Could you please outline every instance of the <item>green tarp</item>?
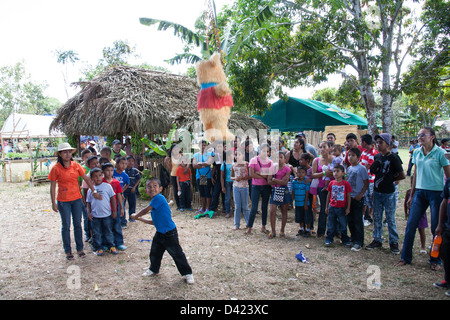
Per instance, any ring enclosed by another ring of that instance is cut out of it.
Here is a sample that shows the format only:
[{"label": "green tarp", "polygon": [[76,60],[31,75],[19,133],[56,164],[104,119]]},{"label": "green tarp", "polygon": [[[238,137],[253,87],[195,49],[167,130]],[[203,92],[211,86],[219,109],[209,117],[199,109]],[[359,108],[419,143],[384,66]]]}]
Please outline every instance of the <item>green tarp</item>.
[{"label": "green tarp", "polygon": [[367,120],[346,110],[341,109],[334,105],[313,100],[289,97],[287,101],[280,100],[272,104],[271,109],[267,111],[262,117],[258,116],[254,116],[272,129],[277,129],[283,132],[293,132],[307,130],[320,131],[324,131],[325,126],[342,125],[356,125],[363,129],[367,128]]}]

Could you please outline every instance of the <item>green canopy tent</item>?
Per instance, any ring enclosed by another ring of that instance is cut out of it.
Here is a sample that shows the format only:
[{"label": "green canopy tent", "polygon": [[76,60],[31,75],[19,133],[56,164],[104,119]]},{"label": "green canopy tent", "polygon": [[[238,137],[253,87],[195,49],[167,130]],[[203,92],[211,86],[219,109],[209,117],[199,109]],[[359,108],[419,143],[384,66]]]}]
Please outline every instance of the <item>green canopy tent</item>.
[{"label": "green canopy tent", "polygon": [[289,97],[287,101],[279,100],[272,104],[271,109],[267,111],[262,117],[258,116],[254,116],[272,129],[277,129],[283,132],[291,132],[307,130],[320,131],[324,131],[326,126],[349,125],[356,125],[361,129],[367,129],[367,120],[346,110],[339,108],[334,105],[313,100]]}]

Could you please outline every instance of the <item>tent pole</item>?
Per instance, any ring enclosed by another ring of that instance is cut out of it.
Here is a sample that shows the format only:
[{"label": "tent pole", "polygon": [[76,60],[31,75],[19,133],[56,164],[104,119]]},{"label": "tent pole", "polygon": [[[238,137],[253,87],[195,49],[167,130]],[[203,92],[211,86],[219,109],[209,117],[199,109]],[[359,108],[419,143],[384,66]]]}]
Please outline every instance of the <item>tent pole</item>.
[{"label": "tent pole", "polygon": [[[33,160],[32,149],[32,145],[31,136],[28,136],[29,144],[30,161],[31,169],[31,180],[32,184],[34,180],[34,171]],[[38,148],[38,145],[37,146]]]}]

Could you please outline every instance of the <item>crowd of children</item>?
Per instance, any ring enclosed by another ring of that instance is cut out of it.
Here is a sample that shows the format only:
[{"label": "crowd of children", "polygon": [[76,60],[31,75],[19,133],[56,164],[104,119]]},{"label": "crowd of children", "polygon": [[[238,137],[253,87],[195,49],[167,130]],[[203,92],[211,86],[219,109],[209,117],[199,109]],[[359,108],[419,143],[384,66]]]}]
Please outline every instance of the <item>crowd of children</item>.
[{"label": "crowd of children", "polygon": [[[178,150],[170,169],[176,181],[177,211],[192,211],[193,175],[195,171],[196,184],[200,194],[201,207],[196,213],[213,215],[218,207],[221,194],[226,219],[232,216],[232,200],[234,204],[233,230],[240,230],[243,216],[245,223],[245,234],[251,234],[256,214],[261,211],[261,231],[270,238],[284,238],[289,206],[295,207],[295,222],[299,227],[296,237],[310,237],[315,234],[314,225],[316,212],[319,205],[324,215],[321,220],[322,232],[317,231],[317,238],[324,238],[324,246],[332,246],[337,238],[352,251],[359,251],[364,247],[365,227],[373,223],[373,239],[364,249],[371,250],[383,247],[383,226],[387,226],[389,249],[394,254],[400,254],[395,214],[398,197],[398,182],[406,177],[400,157],[392,150],[394,145],[392,136],[382,133],[373,137],[367,134],[361,136],[359,142],[355,134],[349,133],[343,146],[334,143],[334,134],[329,134],[326,141],[320,144],[320,157],[307,151],[303,134],[296,137],[295,152],[290,152],[281,144],[281,148],[274,148],[269,141],[260,145],[258,152],[253,151],[251,141],[237,142],[229,151],[223,143],[210,146],[202,140],[201,151],[194,155],[191,161]],[[106,251],[116,255],[119,250],[125,250],[122,232],[129,222],[138,220],[155,225],[157,231],[152,243],[149,268],[143,275],[153,275],[158,273],[162,255],[166,249],[174,259],[181,275],[186,276],[187,283],[193,283],[192,271],[179,244],[175,225],[171,217],[169,205],[161,193],[163,189],[158,178],[146,182],[146,192],[152,197],[151,204],[136,214],[136,195],[141,176],[136,168],[133,156],[123,157],[118,151],[115,159],[111,159],[112,149],[104,146],[98,157],[87,151],[82,151],[83,169],[89,174],[95,193],[88,185],[85,178],[81,179],[82,198],[84,203],[85,233],[97,255],[101,255]],[[447,206],[442,206],[439,223],[435,223],[435,234],[444,235],[443,248],[448,251],[450,238]],[[423,229],[427,226],[426,215],[424,211],[419,226],[422,248],[426,252]],[[278,235],[276,231],[276,213],[279,208],[281,212],[281,226]],[[441,196],[445,203],[450,193],[450,184],[448,181]],[[445,263],[446,279],[439,286],[448,288],[449,264]],[[441,160],[441,165],[446,171],[449,167],[448,161]],[[143,215],[151,211],[152,220],[143,219]],[[416,154],[413,148],[411,159],[414,164]],[[448,261],[447,251],[441,259]],[[125,207],[128,201],[128,221]],[[270,229],[265,228],[269,217]],[[405,206],[405,216],[410,210]],[[409,190],[408,197],[414,197]],[[101,194],[101,199],[93,194]],[[402,260],[403,264],[411,262]]]}]

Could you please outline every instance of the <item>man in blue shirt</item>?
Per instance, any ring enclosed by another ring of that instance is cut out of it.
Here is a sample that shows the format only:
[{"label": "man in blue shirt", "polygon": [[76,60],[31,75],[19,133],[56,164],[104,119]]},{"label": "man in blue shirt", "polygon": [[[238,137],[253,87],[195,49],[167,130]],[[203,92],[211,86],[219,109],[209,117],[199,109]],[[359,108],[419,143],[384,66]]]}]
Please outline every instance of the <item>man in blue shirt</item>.
[{"label": "man in blue shirt", "polygon": [[211,191],[212,187],[211,176],[212,171],[211,166],[214,160],[213,155],[207,151],[207,142],[203,140],[201,143],[201,151],[193,155],[192,163],[195,170],[196,168],[196,180],[200,195],[200,199],[202,208],[195,213],[201,213],[206,212],[209,208],[211,204]]},{"label": "man in blue shirt", "polygon": [[[163,188],[159,179],[155,178],[150,178],[146,184],[146,192],[152,199],[149,205],[138,213],[130,217],[155,226],[156,232],[152,242],[150,253],[150,267],[142,276],[151,276],[159,273],[162,257],[166,249],[172,257],[181,275],[186,277],[186,282],[193,285],[194,281],[191,268],[179,243],[178,235],[175,223],[173,222],[169,205],[166,199],[161,193]],[[151,220],[140,217],[146,214],[151,211]]]}]

